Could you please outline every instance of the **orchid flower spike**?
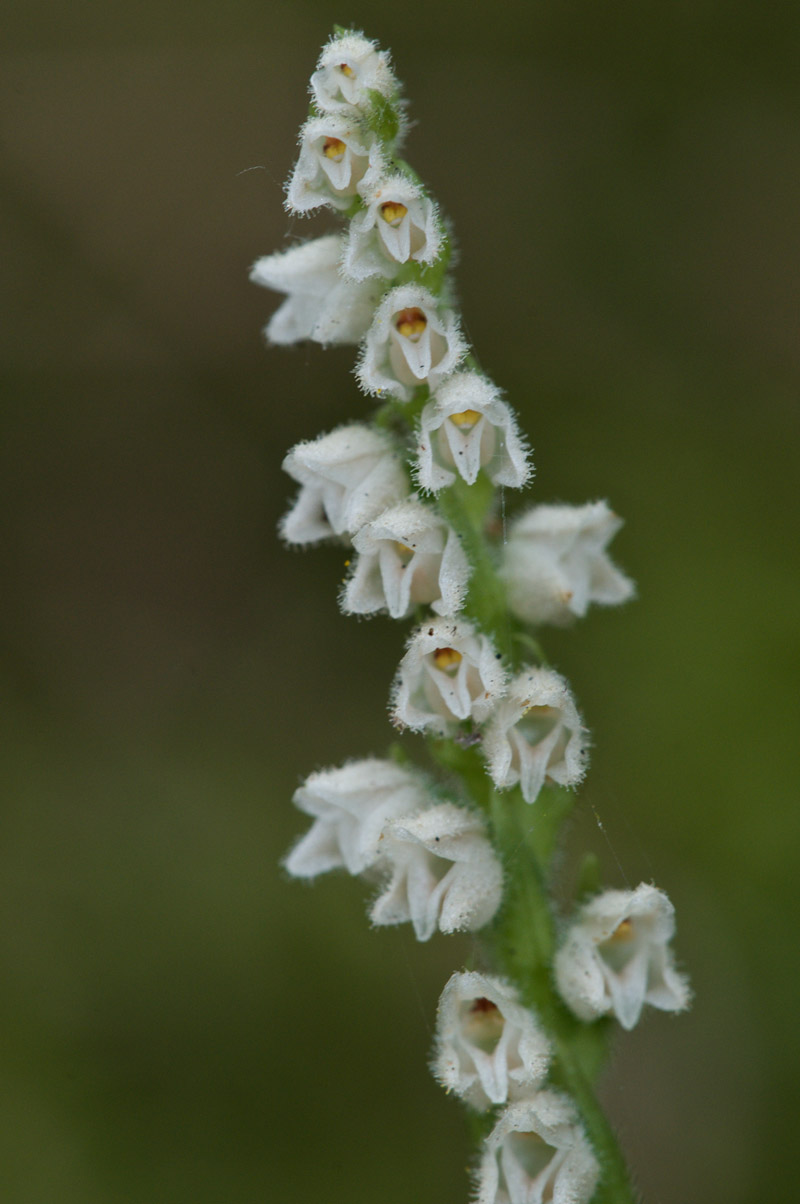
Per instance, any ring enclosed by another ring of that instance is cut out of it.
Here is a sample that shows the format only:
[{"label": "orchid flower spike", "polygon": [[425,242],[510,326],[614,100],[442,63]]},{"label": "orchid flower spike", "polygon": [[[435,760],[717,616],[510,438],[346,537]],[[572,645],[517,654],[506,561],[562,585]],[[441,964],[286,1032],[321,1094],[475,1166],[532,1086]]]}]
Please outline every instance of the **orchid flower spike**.
[{"label": "orchid flower spike", "polygon": [[392,714],[394,725],[418,731],[428,729],[444,735],[459,723],[469,720],[481,722],[504,691],[507,675],[500,658],[489,638],[466,622],[438,619],[425,624],[413,633],[399,667],[392,698]]},{"label": "orchid flower spike", "polygon": [[610,890],[598,895],[585,905],[569,929],[555,960],[556,981],[562,997],[579,1018],[589,1021],[611,1013],[628,1031],[636,1025],[645,1003],[664,1011],[679,1012],[689,1007],[691,994],[687,979],[676,970],[670,945],[675,929],[674,908],[666,895],[652,885],[641,884],[633,891]]},{"label": "orchid flower spike", "polygon": [[341,767],[312,773],[295,793],[293,801],[298,808],[315,818],[313,825],[291,850],[285,861],[286,870],[294,877],[311,878],[332,869],[343,868],[352,874],[360,874],[374,866],[381,855],[381,835],[388,821],[415,812],[428,803],[425,780],[390,761],[371,758],[347,763]]},{"label": "orchid flower spike", "polygon": [[453,375],[438,387],[434,399],[423,410],[419,425],[417,476],[419,488],[433,492],[453,484],[458,473],[469,485],[474,484],[482,468],[493,483],[521,489],[533,475],[526,446],[519,434],[515,417],[510,407],[501,400],[499,390],[488,380],[476,372],[462,371]]},{"label": "orchid flower spike", "polygon": [[466,352],[466,345],[460,332],[455,311],[440,308],[435,297],[418,284],[396,286],[385,295],[375,314],[374,320],[366,335],[357,374],[361,386],[365,392],[379,395],[390,394],[402,401],[410,401],[415,388],[425,384],[433,391],[455,369]]},{"label": "orchid flower spike", "polygon": [[437,1021],[437,1050],[432,1066],[434,1076],[448,1091],[452,1090],[478,1111],[534,1092],[540,1087],[547,1073],[551,1055],[550,1044],[532,1013],[520,1005],[516,990],[506,981],[474,972],[452,974],[440,998]]},{"label": "orchid flower spike", "polygon": [[372,427],[354,423],[294,446],[284,459],[283,469],[302,486],[295,502],[280,524],[281,534],[287,542],[299,545],[311,543],[334,536],[350,537],[389,506],[407,496],[408,484],[403,462],[396,454],[388,436]]},{"label": "orchid flower spike", "polygon": [[427,941],[438,928],[443,933],[478,930],[492,919],[500,904],[502,893],[502,868],[486,836],[484,824],[478,815],[446,801],[410,817],[390,821],[385,827],[381,844],[382,853],[391,870],[388,885],[372,907],[371,918],[375,925],[390,925],[411,921],[418,940]]},{"label": "orchid flower spike", "polygon": [[605,548],[623,523],[604,501],[578,506],[541,505],[527,511],[511,524],[501,571],[508,585],[510,607],[517,616],[533,624],[548,623],[563,625],[585,614],[590,604],[613,605],[627,601],[635,593],[633,584],[611,561]]},{"label": "orchid flower spike", "polygon": [[512,1104],[505,1110],[485,1143],[485,1149],[478,1175],[476,1204],[589,1204],[599,1177],[600,1169],[582,1128],[577,1124],[573,1107],[566,1096],[552,1091],[541,1091],[533,1096]]},{"label": "orchid flower spike", "polygon": [[390,66],[388,53],[380,50],[375,43],[354,30],[341,35],[332,37],[323,49],[315,71],[311,77],[311,90],[316,104],[321,111],[350,113],[363,109],[370,103],[370,93],[376,93],[387,100],[397,91],[397,83]]},{"label": "orchid flower spike", "polygon": [[417,604],[429,604],[438,614],[451,615],[461,609],[470,572],[469,564],[456,534],[437,513],[413,496],[385,511],[353,535],[353,545],[358,555],[341,597],[341,606],[345,613],[365,614],[386,610],[395,619],[405,618]]},{"label": "orchid flower spike", "polygon": [[484,734],[483,749],[491,778],[499,790],[519,784],[525,801],[533,804],[546,781],[565,786],[575,786],[584,776],[587,760],[586,733],[566,680],[553,670],[541,668],[524,669],[510,684],[507,694],[496,706]]},{"label": "orchid flower spike", "polygon": [[342,277],[339,267],[343,244],[341,235],[329,235],[294,246],[286,251],[259,258],[251,269],[250,278],[254,283],[286,294],[286,299],[276,311],[265,328],[265,338],[274,344],[288,345],[309,339],[323,345],[358,343],[370,325],[380,291],[373,281],[356,282]]}]

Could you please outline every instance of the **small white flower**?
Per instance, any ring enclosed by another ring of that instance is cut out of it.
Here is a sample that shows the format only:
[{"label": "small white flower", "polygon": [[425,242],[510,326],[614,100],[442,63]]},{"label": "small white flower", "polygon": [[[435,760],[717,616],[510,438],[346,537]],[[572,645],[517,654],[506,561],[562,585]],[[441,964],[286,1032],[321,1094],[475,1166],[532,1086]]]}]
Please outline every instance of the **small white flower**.
[{"label": "small white flower", "polygon": [[334,868],[345,868],[352,874],[359,874],[375,865],[379,858],[381,832],[388,821],[418,810],[429,802],[421,779],[392,762],[378,759],[365,759],[334,768],[313,773],[295,793],[293,801],[301,810],[314,817],[313,825],[294,847],[284,861],[288,872],[296,877],[309,878]]},{"label": "small white flower", "polygon": [[508,583],[510,608],[520,617],[532,623],[566,623],[585,614],[591,603],[614,605],[628,600],[634,593],[633,583],[613,565],[604,549],[623,523],[604,501],[579,506],[543,505],[527,511],[512,524],[505,549],[502,573]]},{"label": "small white flower", "polygon": [[310,118],[300,130],[300,154],[287,188],[286,207],[292,212],[303,213],[323,205],[329,205],[341,209],[349,208],[357,192],[358,185],[370,166],[376,171],[381,161],[380,145],[370,141],[358,120],[343,114],[329,114],[324,116]]},{"label": "small white flower", "polygon": [[599,1176],[599,1166],[582,1128],[577,1124],[573,1106],[565,1095],[551,1091],[542,1091],[532,1097],[510,1105],[502,1114],[496,1126],[487,1139],[478,1177],[476,1204],[589,1204]]},{"label": "small white flower", "polygon": [[358,280],[373,276],[394,277],[400,265],[410,261],[428,264],[434,262],[441,252],[442,232],[434,205],[418,186],[404,176],[396,175],[374,181],[370,172],[369,183],[366,177],[358,189],[365,201],[365,209],[356,214],[351,222],[343,262],[345,273]]},{"label": "small white flower", "polygon": [[489,638],[479,633],[467,622],[456,622],[440,619],[425,624],[414,633],[399,667],[393,691],[393,720],[396,725],[418,731],[428,728],[445,735],[456,723],[471,719],[481,723],[505,688],[506,672]]},{"label": "small white flower", "polygon": [[556,979],[561,995],[579,1018],[589,1021],[606,1014],[613,1014],[624,1028],[630,1030],[635,1026],[645,1003],[665,1011],[681,1011],[689,1006],[690,990],[687,979],[676,970],[669,942],[675,931],[674,909],[666,894],[651,885],[641,884],[633,891],[610,890],[598,895],[582,908],[555,960]]},{"label": "small white flower", "polygon": [[392,618],[404,618],[419,604],[430,604],[438,614],[453,615],[462,607],[471,568],[457,536],[437,513],[414,497],[410,497],[377,517],[353,536],[353,544],[358,555],[342,596],[342,609],[347,613],[365,614],[387,609]]},{"label": "small white flower", "polygon": [[533,1014],[519,1004],[517,992],[507,982],[475,972],[461,972],[451,976],[440,998],[437,1020],[437,1051],[432,1067],[433,1074],[448,1091],[454,1091],[476,1109],[482,1110],[534,1092],[546,1077],[551,1054],[550,1044]]},{"label": "small white flower", "polygon": [[302,486],[297,499],[280,524],[280,533],[289,543],[303,544],[334,536],[350,536],[390,505],[407,496],[408,485],[403,464],[394,451],[389,437],[376,429],[360,424],[351,424],[295,446],[284,459],[283,469]]},{"label": "small white flower", "polygon": [[506,697],[498,703],[484,734],[483,750],[493,782],[499,790],[520,783],[523,796],[529,804],[534,802],[546,780],[564,786],[574,785],[584,777],[586,765],[586,734],[569,688],[563,677],[550,669],[530,668],[521,672],[510,684]]},{"label": "small white flower", "polygon": [[474,483],[483,467],[494,484],[521,488],[533,474],[526,448],[519,434],[514,416],[509,406],[500,399],[499,390],[485,378],[474,372],[458,372],[438,387],[434,400],[423,409],[420,421],[418,455],[418,479],[420,487],[434,492],[453,483],[457,472],[469,485]]},{"label": "small white flower", "polygon": [[464,930],[475,931],[491,921],[500,903],[502,892],[502,868],[486,837],[483,823],[479,816],[451,803],[441,803],[413,816],[392,821],[384,829],[382,852],[391,867],[391,877],[384,892],[376,901],[370,914],[375,925],[390,925],[411,921],[418,940],[427,941],[437,929],[445,933]]},{"label": "small white flower", "polygon": [[392,289],[383,298],[365,338],[362,356],[357,373],[360,384],[366,392],[378,394],[389,393],[404,401],[410,400],[416,387],[425,384],[432,390],[453,371],[466,352],[466,345],[460,333],[455,313],[449,309],[439,310],[435,297],[419,285],[409,284]]},{"label": "small white flower", "polygon": [[315,71],[311,77],[311,89],[317,104],[321,110],[348,112],[355,108],[361,108],[368,103],[370,90],[388,98],[396,88],[396,81],[389,64],[389,55],[359,33],[351,32],[342,36],[332,38],[323,49]]},{"label": "small white flower", "polygon": [[339,266],[342,250],[342,235],[330,235],[292,247],[288,250],[260,258],[251,268],[250,279],[257,284],[287,294],[287,298],[274,314],[265,329],[266,338],[273,343],[286,345],[309,339],[322,344],[359,342],[372,320],[381,289],[373,281],[357,282],[342,277]]}]

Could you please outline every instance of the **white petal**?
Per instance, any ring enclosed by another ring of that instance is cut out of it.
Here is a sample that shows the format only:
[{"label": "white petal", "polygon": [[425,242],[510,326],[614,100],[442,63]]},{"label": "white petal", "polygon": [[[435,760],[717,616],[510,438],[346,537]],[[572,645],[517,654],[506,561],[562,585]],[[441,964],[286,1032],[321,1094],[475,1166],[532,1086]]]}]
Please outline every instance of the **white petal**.
[{"label": "white petal", "polygon": [[568,686],[563,677],[550,669],[525,669],[509,685],[507,695],[495,707],[484,734],[482,749],[495,787],[502,789],[520,784],[525,800],[533,803],[546,779],[563,786],[574,786],[584,777],[587,761],[586,733]]},{"label": "white petal", "polygon": [[541,1204],[545,1200],[554,1204],[589,1204],[599,1177],[599,1166],[583,1131],[577,1123],[573,1107],[565,1095],[551,1091],[541,1091],[531,1097],[510,1105],[501,1115],[493,1131],[486,1140],[479,1174],[476,1204]]},{"label": "white petal", "polygon": [[[366,392],[381,395],[388,392],[403,401],[410,401],[415,387],[425,383],[432,390],[454,370],[466,352],[466,345],[460,333],[455,312],[446,309],[439,311],[435,297],[419,285],[403,285],[391,290],[384,296],[365,339],[357,374],[361,386]],[[401,334],[398,328],[400,318],[407,311],[420,311],[425,325],[421,335],[411,337]]]},{"label": "white petal", "polygon": [[[514,416],[509,406],[501,400],[497,388],[478,373],[461,371],[452,375],[438,387],[434,400],[426,406],[420,418],[418,476],[420,487],[434,491],[451,484],[457,473],[471,485],[475,480],[482,467],[494,484],[520,488],[528,481],[532,473],[526,447],[519,434]],[[470,411],[476,416],[473,422],[464,421],[462,416]]]},{"label": "white petal", "polygon": [[674,932],[674,910],[666,895],[648,884],[642,884],[633,891],[607,891],[597,896],[581,909],[556,957],[555,970],[559,990],[570,1008],[582,1019],[590,1020],[605,1014],[613,1014],[626,1029],[637,1024],[644,1003],[668,1011],[680,1011],[688,1006],[690,998],[688,983],[675,969],[669,942]]},{"label": "white petal", "polygon": [[634,586],[611,562],[605,549],[622,523],[604,501],[579,507],[559,506],[538,506],[526,512],[511,524],[501,572],[509,587],[509,604],[516,615],[532,623],[549,622],[563,624],[583,615],[591,603],[609,605],[621,603],[633,596]]}]

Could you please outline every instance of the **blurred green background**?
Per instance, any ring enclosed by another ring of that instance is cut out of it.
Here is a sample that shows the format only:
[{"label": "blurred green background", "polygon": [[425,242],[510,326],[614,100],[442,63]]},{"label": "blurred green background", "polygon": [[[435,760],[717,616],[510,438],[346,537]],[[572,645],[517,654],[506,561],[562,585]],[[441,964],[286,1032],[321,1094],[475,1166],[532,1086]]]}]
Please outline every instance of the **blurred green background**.
[{"label": "blurred green background", "polygon": [[597,849],[610,885],[655,880],[678,906],[678,952],[697,989],[693,1012],[677,1020],[655,1014],[620,1042],[603,1090],[648,1204],[797,1200],[798,495],[799,10],[795,3],[508,3],[481,10],[447,0],[411,7],[316,3],[16,3],[6,8],[0,78],[0,187],[6,308],[0,331],[3,395],[5,797],[0,848],[2,928],[0,1191],[9,1204],[307,1201],[455,1204],[468,1198],[468,1149],[460,1108],[433,1084],[425,1066],[438,991],[470,946],[444,937],[418,947],[407,931],[370,931],[361,884],[332,876],[310,888],[287,881],[278,860],[307,822],[289,804],[296,782],[312,769],[383,750],[391,737],[384,706],[404,632],[383,618],[359,623],[337,614],[342,550],[288,554],[274,536],[291,487],[279,468],[287,447],[368,409],[350,374],[352,351],[265,350],[259,332],[275,304],[246,280],[251,261],[328,222],[287,220],[281,202],[317,50],[334,22],[353,22],[390,47],[412,103],[408,155],[456,224],[464,323],[486,369],[506,390],[535,446],[535,501],[607,498],[627,520],[615,557],[639,583],[639,601],[544,640],[557,666],[569,676],[594,736],[595,753],[563,864],[565,890],[580,849]]}]

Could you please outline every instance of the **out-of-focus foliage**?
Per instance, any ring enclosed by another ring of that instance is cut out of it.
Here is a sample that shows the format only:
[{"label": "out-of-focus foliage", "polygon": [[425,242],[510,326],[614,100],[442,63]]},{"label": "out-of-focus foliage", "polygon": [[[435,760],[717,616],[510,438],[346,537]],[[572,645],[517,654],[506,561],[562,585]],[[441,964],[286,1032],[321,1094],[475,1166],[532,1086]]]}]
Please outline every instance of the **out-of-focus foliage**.
[{"label": "out-of-focus foliage", "polygon": [[[639,601],[544,639],[554,662],[570,679],[594,735],[594,755],[559,886],[568,894],[578,851],[595,848],[610,886],[654,879],[677,904],[679,950],[698,994],[687,1018],[654,1017],[620,1041],[605,1091],[647,1200],[744,1202],[792,1198],[798,1057],[796,937],[798,597],[797,510],[800,140],[796,5],[731,3],[502,5],[474,11],[447,0],[424,9],[243,3],[105,6],[53,1],[11,5],[0,53],[0,188],[6,304],[0,336],[3,399],[5,780],[1,861],[3,1197],[9,1204],[340,1200],[353,1204],[465,1200],[467,1144],[458,1107],[433,1084],[425,1065],[437,994],[470,945],[443,937],[419,948],[406,932],[369,932],[359,885],[332,877],[309,890],[285,880],[278,860],[306,821],[289,806],[295,782],[316,767],[383,750],[391,737],[384,706],[405,635],[399,624],[345,620],[335,608],[343,551],[284,552],[273,533],[292,487],[279,468],[288,446],[365,411],[347,351],[265,351],[258,338],[272,301],[245,279],[255,257],[287,245],[281,192],[306,106],[305,83],[332,22],[353,20],[391,49],[412,101],[408,155],[456,224],[465,325],[485,368],[506,391],[536,449],[535,501],[608,499],[628,521],[614,552],[639,585]],[[325,226],[292,221],[290,240]]]}]

